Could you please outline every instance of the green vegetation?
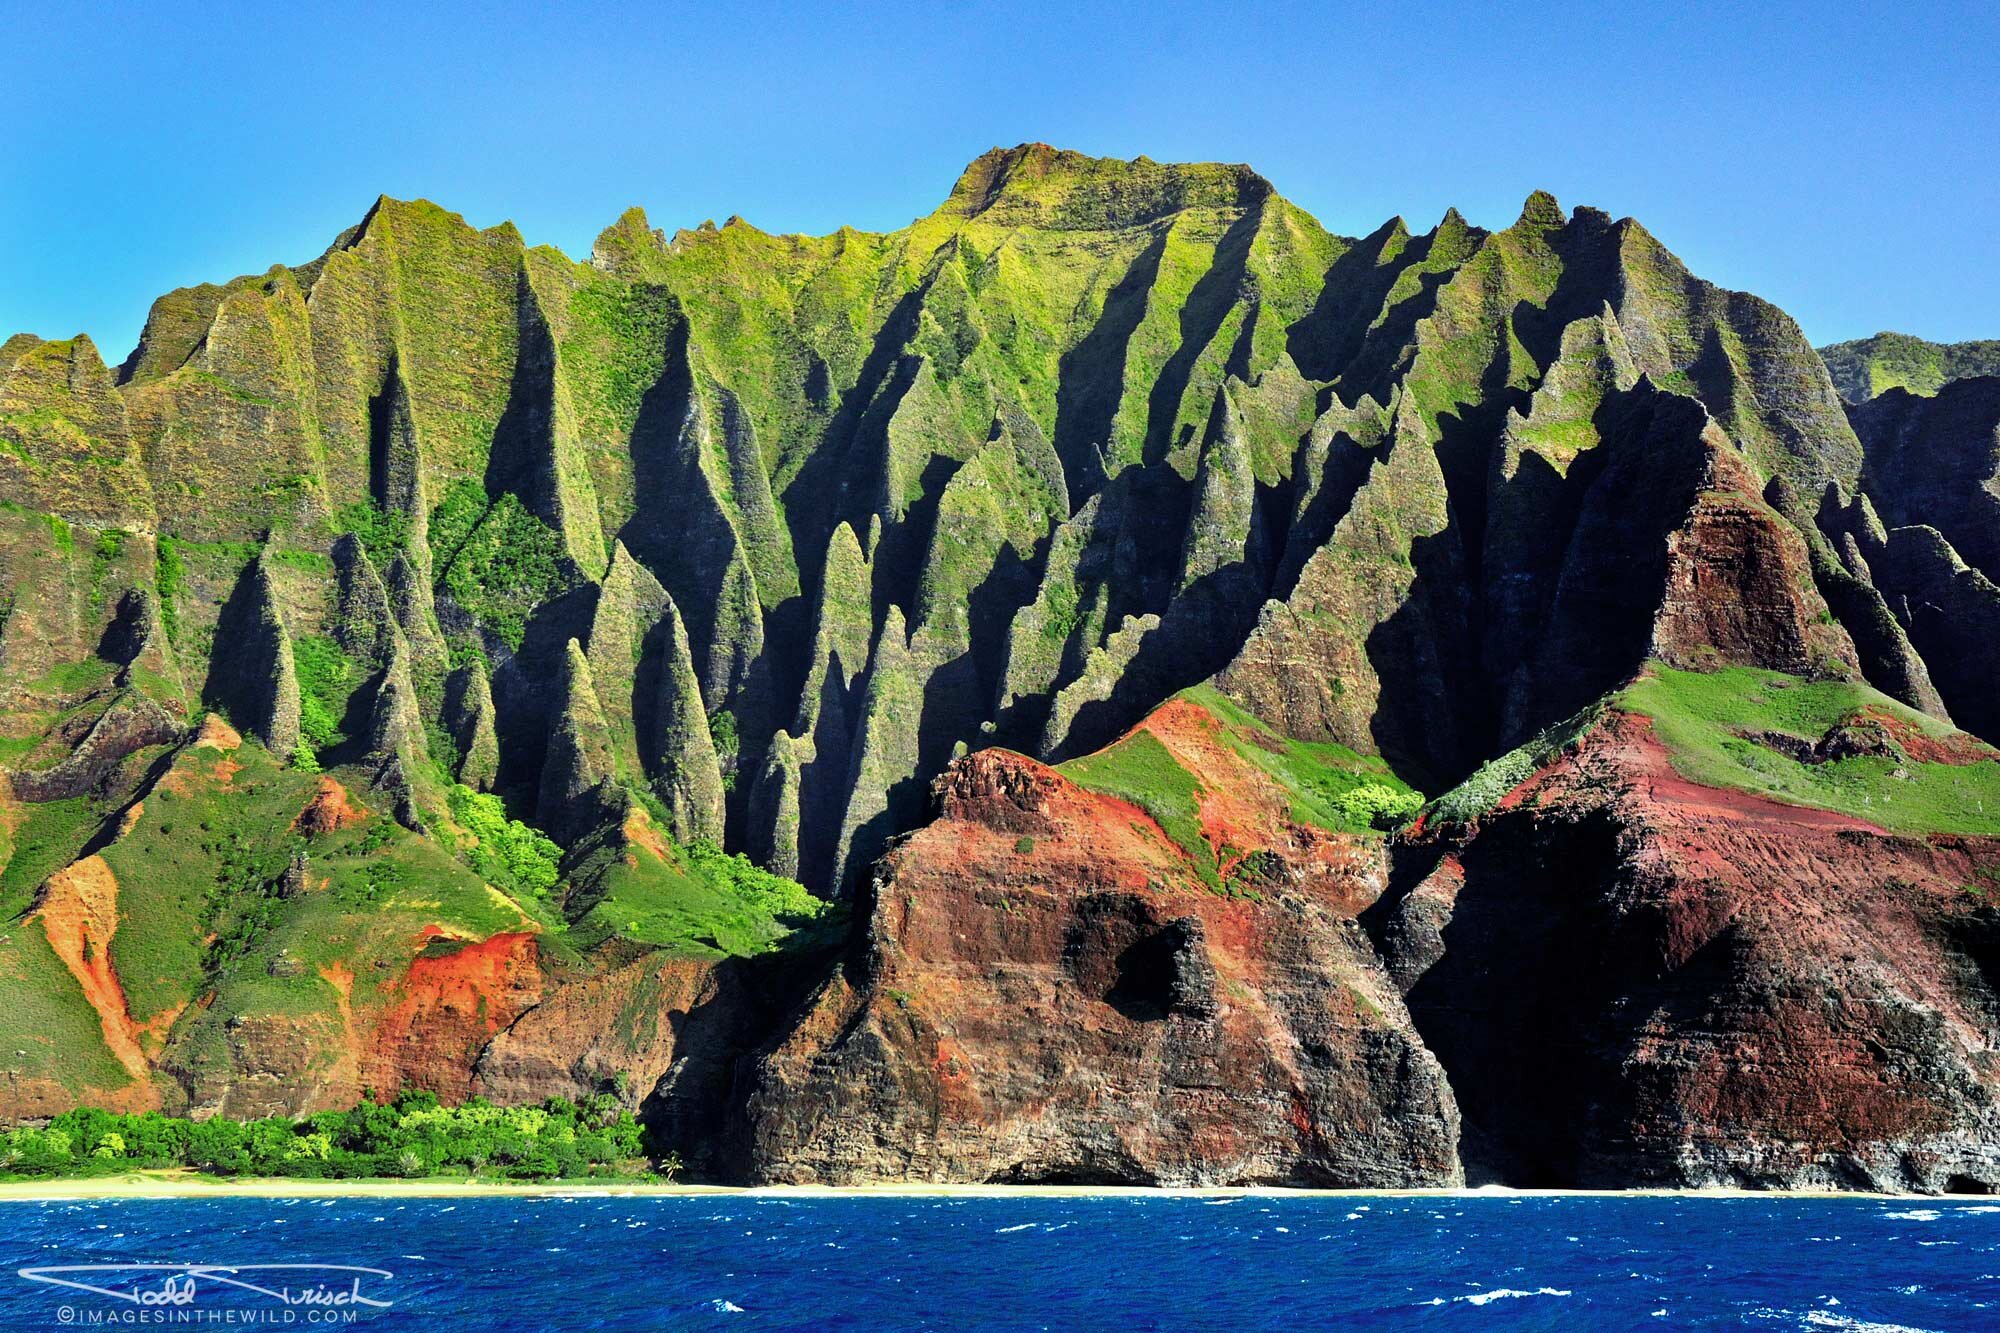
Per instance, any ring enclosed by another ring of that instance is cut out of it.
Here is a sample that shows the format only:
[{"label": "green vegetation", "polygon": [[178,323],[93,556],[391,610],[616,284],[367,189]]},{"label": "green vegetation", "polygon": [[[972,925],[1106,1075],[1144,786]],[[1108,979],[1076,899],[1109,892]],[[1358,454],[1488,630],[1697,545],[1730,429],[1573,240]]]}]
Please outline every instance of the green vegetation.
[{"label": "green vegetation", "polygon": [[365,1099],[351,1110],[322,1112],[297,1120],[280,1117],[243,1121],[217,1116],[197,1121],[155,1113],[121,1114],[84,1106],[58,1115],[45,1127],[0,1131],[0,1174],[37,1178],[87,1176],[180,1166],[212,1175],[342,1179],[482,1174],[514,1180],[675,1175],[680,1164],[671,1155],[651,1165],[644,1160],[641,1132],[632,1115],[609,1093],[592,1094],[580,1102],[555,1096],[536,1106],[500,1108],[476,1097],[457,1107],[444,1107],[430,1092],[406,1091],[387,1104]]},{"label": "green vegetation", "polygon": [[304,741],[315,750],[327,748],[345,739],[339,728],[358,674],[354,665],[332,638],[322,635],[298,637],[293,643],[295,671],[300,694],[300,733]]},{"label": "green vegetation", "polygon": [[1181,696],[1202,706],[1221,723],[1221,736],[1234,752],[1276,779],[1293,799],[1293,819],[1337,832],[1359,833],[1393,828],[1417,812],[1424,796],[1408,785],[1379,757],[1361,755],[1343,745],[1295,741],[1273,731],[1260,720],[1214,688],[1204,685],[1184,690]]},{"label": "green vegetation", "polygon": [[1080,786],[1129,801],[1151,816],[1170,840],[1194,861],[1196,873],[1209,888],[1220,891],[1222,884],[1214,853],[1203,833],[1198,807],[1204,790],[1197,778],[1177,761],[1167,747],[1148,731],[1138,730],[1103,749],[1059,765],[1059,770]]},{"label": "green vegetation", "polygon": [[483,878],[518,899],[535,900],[546,898],[559,882],[560,847],[532,827],[508,817],[500,797],[473,791],[459,783],[447,788],[447,804],[453,819],[475,840],[466,852],[469,865]]},{"label": "green vegetation", "polygon": [[575,942],[583,947],[612,935],[697,956],[752,955],[778,950],[816,947],[831,940],[844,924],[846,909],[818,898],[794,881],[763,871],[742,854],[727,854],[705,839],[680,847],[664,842],[665,860],[608,846],[585,851],[574,871],[574,882],[589,886],[597,900],[570,929]]},{"label": "green vegetation", "polygon": [[1348,789],[1331,798],[1330,804],[1345,821],[1377,829],[1394,829],[1415,816],[1425,802],[1420,792],[1369,782]]},{"label": "green vegetation", "polygon": [[[1298,742],[1274,732],[1236,703],[1207,685],[1185,689],[1178,697],[1198,705],[1215,720],[1217,738],[1237,756],[1272,779],[1289,798],[1291,819],[1335,832],[1362,834],[1394,828],[1421,808],[1423,798],[1379,758],[1363,756],[1336,744]],[[1224,888],[1213,849],[1202,831],[1200,812],[1203,785],[1150,730],[1138,730],[1100,751],[1059,764],[1059,770],[1083,787],[1128,800],[1151,815],[1172,842],[1190,856],[1203,883],[1218,891]]]},{"label": "green vegetation", "polygon": [[23,819],[12,833],[12,852],[0,865],[0,912],[11,918],[26,910],[35,890],[46,877],[74,860],[102,823],[106,812],[90,797],[77,797],[64,800],[23,805]]},{"label": "green vegetation", "polygon": [[[2000,834],[2000,757],[1962,734],[1861,684],[1838,681],[1809,682],[1778,673],[1747,668],[1728,668],[1709,673],[1676,670],[1657,663],[1617,699],[1622,706],[1652,719],[1678,773],[1704,785],[1743,789],[1777,800],[1843,812],[1901,833]],[[1868,754],[1808,763],[1757,737],[1768,732],[1808,744],[1849,725],[1885,740],[1896,731],[1962,748],[1967,764]]]},{"label": "green vegetation", "polygon": [[177,647],[180,642],[179,601],[185,578],[185,568],[178,543],[172,537],[162,536],[158,539],[155,576],[156,592],[159,600],[161,622],[169,642]]},{"label": "green vegetation", "polygon": [[409,532],[409,518],[405,514],[386,511],[373,501],[362,501],[343,506],[334,517],[334,531],[351,534],[360,540],[369,557],[379,568],[407,544]]},{"label": "green vegetation", "polygon": [[1819,348],[1836,387],[1849,402],[1862,402],[1897,387],[1925,396],[1936,394],[1943,385],[1955,379],[2000,373],[2000,340],[1940,344],[1903,334],[1884,332],[1869,338]]},{"label": "green vegetation", "polygon": [[645,394],[662,375],[672,332],[680,322],[679,306],[666,288],[647,284],[625,284],[599,278],[578,289],[570,302],[573,330],[563,345],[563,356],[580,386],[587,386],[583,408],[599,407],[603,426],[614,431],[629,431]]},{"label": "green vegetation", "polygon": [[1434,800],[1425,810],[1426,817],[1447,822],[1469,822],[1491,811],[1509,793],[1555,755],[1584,736],[1602,716],[1603,704],[1593,704],[1562,722],[1540,732],[1522,745],[1482,765],[1461,783]]},{"label": "green vegetation", "polygon": [[508,491],[489,503],[485,492],[476,482],[462,479],[454,483],[431,515],[430,538],[441,565],[438,582],[468,612],[512,649],[520,649],[528,617],[566,582],[562,539],[556,531],[527,510],[518,497]]},{"label": "green vegetation", "polygon": [[708,717],[710,736],[725,794],[734,792],[737,783],[740,740],[735,717],[729,710],[723,708]]},{"label": "green vegetation", "polygon": [[[330,975],[396,976],[409,966],[409,941],[428,930],[462,942],[530,928],[527,909],[514,904],[455,858],[447,841],[416,836],[378,807],[342,827],[305,838],[294,823],[315,793],[316,780],[296,767],[284,767],[253,740],[227,753],[200,746],[184,751],[149,794],[131,828],[101,853],[118,880],[119,927],[110,949],[132,1013],[144,1019],[181,1010],[175,1041],[184,1058],[198,1068],[230,1062],[229,1024],[242,1014],[317,1015],[337,1023],[342,998]],[[0,1015],[0,1039],[23,1045]],[[182,1008],[212,992],[206,1008]],[[363,789],[353,775],[342,774],[351,789]]]}]

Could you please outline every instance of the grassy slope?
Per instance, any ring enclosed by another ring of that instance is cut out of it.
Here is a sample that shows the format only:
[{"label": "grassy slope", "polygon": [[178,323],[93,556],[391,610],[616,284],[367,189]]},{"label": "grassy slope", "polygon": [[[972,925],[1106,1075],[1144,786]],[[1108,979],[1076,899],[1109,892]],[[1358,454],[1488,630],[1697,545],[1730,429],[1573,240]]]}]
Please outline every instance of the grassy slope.
[{"label": "grassy slope", "polygon": [[[1361,756],[1339,745],[1302,743],[1281,736],[1213,689],[1198,685],[1177,696],[1203,707],[1216,721],[1218,735],[1232,753],[1265,775],[1286,795],[1294,821],[1336,832],[1362,834],[1374,832],[1367,821],[1344,812],[1338,798],[1366,785],[1378,785],[1403,794],[1412,790],[1379,759]],[[1143,725],[1105,748],[1058,765],[1059,771],[1083,788],[1131,801],[1154,818],[1169,838],[1193,859],[1202,878],[1213,887],[1220,885],[1213,851],[1201,832],[1200,803],[1205,790],[1202,778],[1184,766],[1167,745]]]},{"label": "grassy slope", "polygon": [[[135,1020],[170,1020],[185,1063],[229,1059],[226,1030],[232,1018],[257,1015],[320,1016],[337,1025],[341,1000],[331,977],[341,971],[367,983],[400,975],[427,930],[472,940],[511,930],[538,930],[545,949],[566,956],[612,936],[704,956],[752,954],[820,937],[804,927],[833,924],[836,910],[796,885],[708,847],[668,848],[667,864],[643,853],[611,869],[604,898],[572,927],[545,894],[504,892],[467,865],[480,859],[467,829],[441,824],[436,838],[418,837],[377,809],[347,827],[306,840],[291,825],[313,794],[316,777],[279,764],[253,741],[233,751],[189,748],[150,791],[130,829],[101,853],[117,878],[119,922],[109,950]],[[81,798],[9,809],[0,841],[0,982],[9,1000],[0,1010],[0,1067],[59,1082],[77,1093],[122,1088],[128,1080],[102,1041],[97,1016],[37,925],[20,923],[44,878],[74,860],[113,812]],[[289,899],[278,894],[279,877],[299,852],[307,854],[308,888]],[[336,769],[357,804],[366,803],[365,775]]]},{"label": "grassy slope", "polygon": [[2000,834],[2000,756],[1960,765],[1861,756],[1823,764],[1807,764],[1740,735],[1770,730],[1814,741],[1864,708],[1889,715],[1928,736],[1956,737],[1951,728],[1863,685],[1837,681],[1808,682],[1773,672],[1737,667],[1704,674],[1656,665],[1617,698],[1621,706],[1651,718],[1679,773],[1705,785],[1739,788],[1782,801],[1844,812],[1899,832]]},{"label": "grassy slope", "polygon": [[588,885],[594,900],[569,929],[572,943],[586,948],[613,936],[698,957],[747,956],[806,944],[818,938],[818,928],[833,925],[836,906],[814,896],[796,882],[764,871],[739,854],[730,856],[703,841],[682,848],[663,838],[656,842],[664,857],[645,844],[609,845],[587,852],[575,878]]},{"label": "grassy slope", "polygon": [[1953,379],[2000,372],[2000,341],[1989,341],[1940,344],[1902,334],[1883,333],[1867,339],[1831,345],[1818,350],[1838,388],[1847,400],[1859,403],[1897,386],[1924,396],[1935,395],[1943,385]]},{"label": "grassy slope", "polygon": [[[1767,670],[1734,666],[1707,673],[1674,669],[1655,662],[1630,686],[1486,764],[1428,807],[1433,818],[1462,822],[1483,815],[1560,750],[1588,733],[1609,705],[1651,719],[1677,773],[1701,785],[1749,791],[1773,800],[1846,813],[1900,833],[2000,834],[2000,756],[1973,739],[1862,684],[1839,681],[1809,681]],[[1957,764],[1863,756],[1810,764],[1749,736],[1777,732],[1810,744],[1865,711],[1959,749],[1967,757],[1984,752],[1985,759]]]}]

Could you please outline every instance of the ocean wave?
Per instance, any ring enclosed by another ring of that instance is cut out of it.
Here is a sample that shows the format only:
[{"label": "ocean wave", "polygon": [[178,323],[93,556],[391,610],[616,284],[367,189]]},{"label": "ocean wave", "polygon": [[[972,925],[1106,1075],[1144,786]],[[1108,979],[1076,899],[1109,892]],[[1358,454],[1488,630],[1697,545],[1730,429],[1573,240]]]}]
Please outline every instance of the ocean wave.
[{"label": "ocean wave", "polygon": [[1918,1208],[1894,1212],[1886,1212],[1880,1215],[1887,1220],[1934,1221],[1943,1216],[1938,1209]]},{"label": "ocean wave", "polygon": [[1826,1311],[1816,1310],[1806,1313],[1803,1322],[1808,1327],[1848,1330],[1852,1333],[1930,1333],[1930,1331],[1908,1325],[1860,1320],[1852,1317]]},{"label": "ocean wave", "polygon": [[1454,1301],[1480,1306],[1496,1300],[1542,1296],[1568,1297],[1572,1294],[1571,1290],[1542,1287],[1531,1291],[1527,1290],[1503,1288],[1454,1297]]}]

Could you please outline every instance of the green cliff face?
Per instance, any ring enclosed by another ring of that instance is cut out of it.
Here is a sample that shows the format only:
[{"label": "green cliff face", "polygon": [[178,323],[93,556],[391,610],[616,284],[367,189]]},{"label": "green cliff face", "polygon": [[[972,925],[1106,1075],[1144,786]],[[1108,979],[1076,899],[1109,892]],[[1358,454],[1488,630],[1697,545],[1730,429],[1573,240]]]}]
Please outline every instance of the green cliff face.
[{"label": "green cliff face", "polygon": [[[114,373],[87,342],[13,337],[0,351],[0,766],[40,767],[118,701],[142,700],[185,726],[213,707],[283,763],[324,768],[428,838],[487,793],[561,844],[569,917],[625,931],[607,904],[663,892],[654,873],[700,877],[674,846],[712,842],[831,895],[854,885],[887,840],[924,817],[924,790],[960,749],[1002,744],[1059,760],[1098,749],[1175,693],[1207,681],[1293,739],[1350,747],[1437,791],[1621,683],[1648,657],[1864,678],[1901,701],[1994,734],[1972,683],[1993,574],[1977,499],[1943,499],[1903,458],[1920,427],[1885,418],[1857,439],[1824,366],[1782,311],[1699,280],[1638,224],[1533,194],[1510,227],[1486,232],[1452,212],[1420,234],[1396,218],[1362,239],[1333,236],[1247,167],[1095,159],[1032,144],[979,157],[934,212],[895,232],[773,237],[738,219],[665,235],[634,210],[611,225],[582,262],[424,203],[381,199],[317,260],[161,297],[138,348]],[[1959,468],[1968,484],[1991,481],[1984,453]],[[1730,597],[1771,612],[1731,618]]]},{"label": "green cliff face", "polygon": [[1861,404],[1897,388],[1918,396],[1932,396],[1954,380],[2000,374],[2000,341],[1985,340],[1946,344],[1931,342],[1905,334],[1882,332],[1869,338],[1825,346],[1818,350],[1839,392],[1848,403]]}]

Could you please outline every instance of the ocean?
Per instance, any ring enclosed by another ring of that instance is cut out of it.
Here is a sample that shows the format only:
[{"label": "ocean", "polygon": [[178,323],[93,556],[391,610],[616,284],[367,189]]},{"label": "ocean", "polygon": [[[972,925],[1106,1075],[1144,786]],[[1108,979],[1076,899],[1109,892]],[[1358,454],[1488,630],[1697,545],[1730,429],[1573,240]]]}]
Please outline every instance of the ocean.
[{"label": "ocean", "polygon": [[1973,1200],[1690,1196],[1008,1195],[587,1195],[533,1197],[69,1200],[0,1203],[0,1233],[12,1258],[0,1280],[0,1328],[121,1328],[596,1329],[1274,1329],[1967,1329],[2000,1327],[2000,1205]]}]

